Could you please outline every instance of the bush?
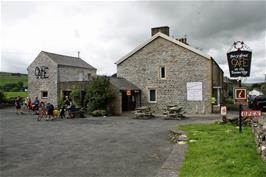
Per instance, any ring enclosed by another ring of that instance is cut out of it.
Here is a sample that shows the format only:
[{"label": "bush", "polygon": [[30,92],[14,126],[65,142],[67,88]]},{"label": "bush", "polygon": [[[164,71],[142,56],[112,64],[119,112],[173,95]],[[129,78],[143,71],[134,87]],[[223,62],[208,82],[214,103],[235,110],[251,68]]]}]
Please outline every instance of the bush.
[{"label": "bush", "polygon": [[234,104],[234,102],[233,98],[229,97],[225,99],[225,104]]},{"label": "bush", "polygon": [[239,109],[239,105],[233,104],[228,104],[226,105],[227,107],[227,111],[238,111]]},{"label": "bush", "polygon": [[95,111],[96,110],[107,110],[107,106],[110,101],[112,98],[112,96],[110,86],[109,78],[105,76],[98,76],[92,80],[87,89],[86,92],[85,100],[88,106],[88,111],[91,112]]},{"label": "bush", "polygon": [[70,97],[73,98],[74,103],[78,106],[81,106],[81,90],[80,89],[76,89],[74,90],[70,93]]},{"label": "bush", "polygon": [[1,90],[0,93],[0,103],[6,102],[5,101],[6,99],[4,94]]},{"label": "bush", "polygon": [[108,115],[107,114],[107,111],[105,110],[95,110],[91,112],[91,115],[95,117],[104,116]]}]

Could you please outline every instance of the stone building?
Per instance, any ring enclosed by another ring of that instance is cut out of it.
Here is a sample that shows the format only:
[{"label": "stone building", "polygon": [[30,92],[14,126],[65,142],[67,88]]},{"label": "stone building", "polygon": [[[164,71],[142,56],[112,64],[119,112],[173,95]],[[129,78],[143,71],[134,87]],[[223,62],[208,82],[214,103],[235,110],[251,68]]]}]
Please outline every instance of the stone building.
[{"label": "stone building", "polygon": [[[162,111],[168,104],[177,104],[183,107],[187,113],[208,113],[212,112],[213,106],[211,102],[212,97],[216,97],[216,101],[215,105],[219,105],[222,102],[223,72],[219,66],[212,57],[207,54],[188,45],[186,39],[175,39],[169,36],[169,27],[160,27],[156,28],[152,28],[152,37],[138,46],[115,63],[117,66],[117,78],[123,78],[130,82],[140,89],[135,95],[131,95],[130,97],[140,97],[139,99],[133,98],[127,99],[125,94],[125,90],[121,90],[120,100],[124,100],[122,106],[122,111],[129,111],[138,106],[149,106],[156,112]],[[126,107],[123,104],[133,105]]]},{"label": "stone building", "polygon": [[27,69],[28,73],[28,90],[29,96],[32,100],[36,97],[51,103],[58,106],[59,101],[65,97],[63,96],[69,95],[72,90],[76,89],[83,90],[89,82],[92,77],[96,76],[96,69],[80,58],[62,55],[41,51],[34,61],[29,65]]}]

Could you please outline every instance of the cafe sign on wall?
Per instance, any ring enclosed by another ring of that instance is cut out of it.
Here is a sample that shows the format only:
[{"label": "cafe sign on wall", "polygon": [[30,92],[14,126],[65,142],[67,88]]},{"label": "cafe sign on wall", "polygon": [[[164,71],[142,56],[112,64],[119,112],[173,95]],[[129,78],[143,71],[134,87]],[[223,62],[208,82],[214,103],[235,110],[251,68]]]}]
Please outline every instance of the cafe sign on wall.
[{"label": "cafe sign on wall", "polygon": [[48,67],[44,66],[39,66],[41,67],[37,66],[35,69],[34,73],[37,79],[47,79],[49,77],[48,74]]},{"label": "cafe sign on wall", "polygon": [[250,72],[251,62],[252,52],[244,49],[245,45],[244,42],[236,41],[233,45],[234,48],[238,50],[234,51],[231,51],[227,53],[227,58],[229,66],[230,76],[231,77],[248,77],[250,76]]}]

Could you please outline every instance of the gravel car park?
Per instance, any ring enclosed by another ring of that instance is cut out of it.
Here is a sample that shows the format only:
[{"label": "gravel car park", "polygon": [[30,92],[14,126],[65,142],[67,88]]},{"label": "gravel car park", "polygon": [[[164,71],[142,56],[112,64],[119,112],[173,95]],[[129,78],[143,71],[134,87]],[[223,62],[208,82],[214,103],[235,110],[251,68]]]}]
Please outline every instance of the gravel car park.
[{"label": "gravel car park", "polygon": [[[167,130],[179,123],[203,122],[203,120],[190,118],[182,121],[175,120],[167,121],[160,118],[156,118],[151,120],[135,120],[125,116],[119,117],[91,118],[65,119],[59,119],[52,121],[36,121],[36,117],[30,114],[16,115],[13,109],[0,109],[0,131],[1,135],[0,154],[0,162],[1,176],[6,177],[42,177],[46,176],[65,177],[91,177],[126,177],[142,177],[155,176],[158,170],[171,152],[173,146],[167,139]],[[214,119],[204,120],[205,121],[211,121]]]}]

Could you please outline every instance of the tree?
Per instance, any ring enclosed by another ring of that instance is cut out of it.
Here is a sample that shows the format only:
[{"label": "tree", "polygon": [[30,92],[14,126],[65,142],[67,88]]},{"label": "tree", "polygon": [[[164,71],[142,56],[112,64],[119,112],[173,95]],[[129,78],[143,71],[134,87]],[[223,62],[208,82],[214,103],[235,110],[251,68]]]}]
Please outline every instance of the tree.
[{"label": "tree", "polygon": [[73,90],[70,94],[70,96],[73,100],[76,105],[81,106],[82,105],[81,100],[81,90],[80,89],[77,89]]},{"label": "tree", "polygon": [[264,95],[266,95],[266,83],[263,83],[260,88]]},{"label": "tree", "polygon": [[95,110],[100,109],[106,110],[107,108],[108,103],[112,98],[112,96],[110,86],[109,78],[105,76],[99,76],[95,78],[91,81],[91,82],[86,90],[86,94],[85,99],[88,106],[89,111],[91,112]]},{"label": "tree", "polygon": [[17,84],[19,90],[22,91],[24,90],[23,83],[22,81],[19,81]]},{"label": "tree", "polygon": [[252,89],[256,89],[260,88],[260,84],[258,83],[256,83],[252,85]]},{"label": "tree", "polygon": [[5,96],[3,92],[1,90],[0,93],[0,103],[3,103],[5,100]]}]

